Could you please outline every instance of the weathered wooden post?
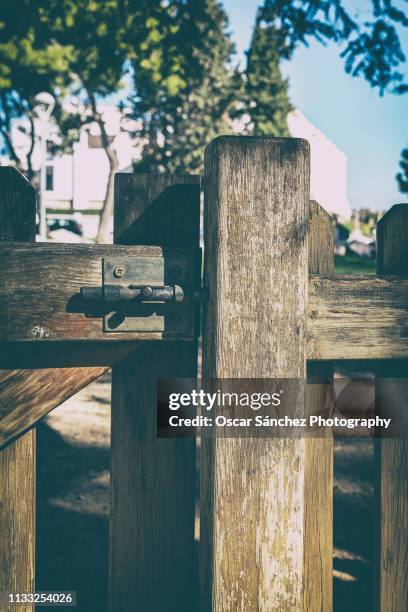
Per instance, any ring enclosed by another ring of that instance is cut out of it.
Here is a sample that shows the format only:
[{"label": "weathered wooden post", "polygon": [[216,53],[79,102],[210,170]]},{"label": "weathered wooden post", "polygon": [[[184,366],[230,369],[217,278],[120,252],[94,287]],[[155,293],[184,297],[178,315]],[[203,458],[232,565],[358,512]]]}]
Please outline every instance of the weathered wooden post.
[{"label": "weathered wooden post", "polygon": [[[383,439],[377,441],[376,449],[378,514],[379,523],[376,557],[377,568],[376,577],[376,611],[381,612],[405,612],[408,608],[408,443],[406,439]],[[408,204],[400,204],[392,207],[379,221],[377,227],[377,274],[400,275],[408,275]],[[392,406],[395,400],[386,393],[390,383],[382,384],[380,378],[376,383],[376,410],[392,411]],[[382,376],[391,378],[403,371],[405,379],[408,378],[408,361],[403,361],[398,364],[391,362],[382,366]],[[401,397],[406,397],[407,385],[405,380],[399,382],[395,381],[394,385],[400,385]]]},{"label": "weathered wooden post", "polygon": [[[205,183],[205,285],[211,293],[204,319],[203,356],[203,376],[210,378],[286,378],[303,379],[306,375],[306,317],[308,266],[307,236],[309,192],[309,144],[304,140],[228,137],[220,137],[206,149]],[[301,438],[264,440],[258,439],[224,439],[203,440],[202,460],[200,570],[202,611],[271,610],[303,611],[305,511],[306,442]],[[291,410],[305,411],[305,390],[301,385]]]},{"label": "weathered wooden post", "polygon": [[[310,611],[331,612],[333,603],[333,575],[333,440],[331,431],[322,432],[322,437],[306,439],[305,462],[305,491],[304,495],[305,515],[305,534],[304,543],[305,551],[304,608],[305,612]],[[334,235],[333,218],[316,202],[312,200],[309,204],[309,260],[308,264],[309,274],[329,275],[334,273]],[[328,388],[326,384],[318,384],[307,387],[309,412],[324,414],[327,407],[327,398]],[[308,376],[321,380],[332,379],[333,369],[329,363],[316,361],[308,363]]]},{"label": "weathered wooden post", "polygon": [[[35,430],[31,430],[0,453],[0,594],[5,597],[9,593],[34,592],[35,534]],[[35,191],[26,179],[12,168],[5,167],[0,169],[0,241],[35,241],[35,222],[36,200]],[[15,608],[15,604],[8,604],[2,600],[1,609],[5,612],[12,612]],[[20,606],[21,611],[27,612],[33,608],[30,604]]]},{"label": "weathered wooden post", "polygon": [[[194,534],[195,440],[157,439],[156,392],[157,378],[195,378],[197,365],[197,342],[148,342],[132,356],[113,368],[112,397],[111,479],[110,604],[111,612],[126,612],[132,608],[152,612],[195,609],[196,571]],[[198,247],[200,212],[199,177],[119,174],[116,178],[115,201],[115,243],[154,245],[165,247]]]}]

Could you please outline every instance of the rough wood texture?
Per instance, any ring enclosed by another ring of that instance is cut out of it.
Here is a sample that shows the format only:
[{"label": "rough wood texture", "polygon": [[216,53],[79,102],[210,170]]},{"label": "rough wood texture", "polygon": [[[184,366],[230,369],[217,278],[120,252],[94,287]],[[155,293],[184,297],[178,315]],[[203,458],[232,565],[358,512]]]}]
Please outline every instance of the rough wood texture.
[{"label": "rough wood texture", "polygon": [[0,250],[0,341],[29,341],[33,343],[66,340],[99,340],[108,341],[146,339],[158,339],[176,337],[193,337],[193,322],[189,319],[191,327],[175,324],[174,319],[176,310],[181,319],[190,312],[189,303],[166,305],[165,326],[165,332],[113,332],[107,333],[103,331],[102,314],[98,316],[85,316],[84,311],[86,307],[80,297],[80,288],[90,286],[102,287],[102,258],[106,257],[119,258],[127,256],[144,257],[163,257],[165,259],[179,256],[190,260],[192,270],[194,253],[190,250],[169,250],[164,252],[162,248],[150,246],[125,247],[105,245],[37,244],[35,245],[3,243]]},{"label": "rough wood texture", "polygon": [[[304,611],[331,612],[333,603],[332,593],[333,547],[333,440],[330,431],[326,438],[313,438],[305,440],[305,487],[304,498],[305,518],[304,563],[305,578],[304,583]],[[309,259],[308,264],[309,274],[334,274],[334,231],[333,218],[316,202],[312,200],[309,204]],[[308,414],[325,414],[327,403],[327,385],[313,384],[307,388]],[[327,380],[333,376],[332,366],[319,362],[308,363],[308,377]]]},{"label": "rough wood texture", "polygon": [[377,225],[377,239],[378,243],[377,254],[377,274],[398,275],[408,275],[408,203],[403,204],[396,204],[380,219]]},{"label": "rough wood texture", "polygon": [[[408,608],[408,442],[404,439],[380,439],[376,449],[377,461],[377,473],[379,485],[377,493],[379,516],[379,539],[376,556],[377,566],[376,611],[381,612],[405,612]],[[393,207],[379,222],[377,226],[378,245],[377,274],[408,274],[408,204]],[[387,383],[382,387],[380,378],[376,383],[376,410],[390,412],[394,403],[392,398],[387,399]],[[383,370],[383,375],[395,376],[395,368],[390,364],[387,371]],[[408,357],[407,327],[405,324],[405,353],[404,357]],[[405,362],[405,372],[408,373],[408,362]],[[406,381],[404,381],[405,389],[406,394]]]},{"label": "rough wood texture", "polygon": [[[33,426],[50,411],[108,370],[111,366],[135,351],[135,344],[130,342],[119,342],[107,344],[89,342],[83,343],[63,343],[59,342],[36,345],[36,351],[32,350],[32,343],[16,347],[15,343],[6,343],[0,358],[0,408],[0,450]],[[14,368],[26,368],[40,368],[35,370]],[[136,351],[144,344],[138,343]],[[87,367],[72,367],[79,365]],[[53,368],[48,367],[52,364]]]},{"label": "rough wood texture", "polygon": [[35,232],[36,198],[35,193],[31,185],[18,171],[11,167],[0,167],[0,192],[1,196],[0,217],[0,241],[18,240],[32,242],[35,240]]},{"label": "rough wood texture", "polygon": [[[1,595],[13,592],[34,592],[35,540],[35,431],[30,431],[6,449],[0,452],[0,591]],[[0,168],[0,240],[18,240],[35,241],[35,221],[36,199],[34,189],[18,172],[10,168]],[[14,612],[15,607],[2,602],[2,612]],[[30,604],[19,607],[20,612],[27,612],[33,608]]]},{"label": "rough wood texture", "polygon": [[[172,247],[198,247],[198,238],[197,199],[199,198],[200,176],[182,175],[141,174],[137,175],[127,173],[117,175],[115,186],[115,198],[121,205],[115,208],[115,230],[118,243],[125,245],[144,244]],[[177,230],[177,240],[173,232]],[[140,222],[143,214],[143,223]]]},{"label": "rough wood texture", "polygon": [[[111,535],[110,546],[110,608],[112,612],[126,612],[133,607],[151,612],[194,610],[195,606],[194,494],[195,472],[195,444],[193,440],[157,439],[156,394],[156,380],[160,377],[196,377],[197,342],[147,343],[139,354],[129,358],[113,368],[112,395]],[[197,247],[199,239],[199,177],[118,174],[116,178],[115,203],[115,242],[129,244],[136,242],[164,246]]]},{"label": "rough wood texture", "polygon": [[[97,245],[35,245],[4,243],[0,250],[0,341],[21,341],[33,345],[63,341],[90,340],[103,342],[107,346],[118,341],[152,339],[192,338],[195,331],[193,311],[189,303],[165,306],[169,314],[167,332],[103,332],[102,316],[87,317],[83,312],[84,307],[78,300],[80,286],[101,286],[102,257],[128,255],[152,257],[162,254],[162,248],[150,246],[141,247]],[[408,306],[408,278],[337,275],[333,277],[311,277],[309,284],[308,329],[308,358],[316,360],[345,359],[368,359],[375,355],[379,359],[405,357],[407,352]],[[102,343],[96,350],[97,358],[92,356],[94,345],[77,351],[72,345],[69,357],[77,366],[106,361],[111,351],[107,347],[107,355],[104,359]],[[193,270],[195,253],[190,249],[182,250],[166,250],[165,256],[170,258],[179,254],[189,259]],[[23,348],[18,348],[9,355],[14,368],[19,355],[25,353],[26,359],[29,353]],[[42,365],[53,365],[53,350],[47,364],[42,347]],[[39,357],[33,350],[31,354],[36,361]],[[321,250],[321,236],[316,238]],[[171,319],[176,314],[178,319]]]},{"label": "rough wood texture", "polygon": [[[304,378],[306,371],[307,232],[307,209],[309,198],[309,148],[306,140],[222,137],[215,140],[206,150],[205,173],[205,284],[211,294],[204,317],[203,377],[259,378],[280,377]],[[203,441],[201,480],[201,509],[200,573],[201,585],[200,609],[228,612],[240,611],[303,610],[304,560],[303,556],[304,512],[305,441],[301,439],[264,440],[256,439],[216,439]],[[292,398],[292,408],[304,411],[305,397],[301,391]]]},{"label": "rough wood texture", "polygon": [[[35,429],[26,434],[0,453],[0,593],[5,596],[10,593],[34,592],[35,576]],[[17,606],[6,604],[3,599],[1,607],[2,612],[15,612]],[[30,605],[18,606],[18,609],[27,612],[34,608]]]},{"label": "rough wood texture", "polygon": [[21,368],[25,368],[27,376],[33,375],[34,387],[40,383],[36,382],[35,374],[41,375],[38,369],[45,368],[49,370],[49,377],[52,378],[52,369],[55,375],[58,368],[72,368],[78,365],[78,378],[86,374],[86,367],[92,367],[101,366],[101,375],[106,368],[115,364],[133,351],[139,349],[144,342],[116,341],[112,342],[96,341],[88,341],[84,342],[71,341],[37,342],[24,342],[18,343],[8,342],[0,343],[0,369],[7,370],[17,369],[19,378],[22,372]]},{"label": "rough wood texture", "polygon": [[344,359],[385,359],[406,357],[408,349],[408,278],[341,275],[330,277],[311,277],[309,283],[308,332],[308,358],[329,360]]},{"label": "rough wood texture", "polygon": [[[107,371],[111,366],[141,347],[143,343],[138,343],[136,350],[133,342],[96,343],[88,341],[83,343],[58,342],[37,344],[34,351],[31,343],[23,343],[16,347],[16,343],[6,343],[1,347],[3,352],[0,356],[0,407],[0,450],[33,426],[50,411]],[[24,368],[40,368],[35,370],[14,368]],[[73,367],[78,365],[87,367]]]},{"label": "rough wood texture", "polygon": [[334,274],[334,223],[332,217],[315,200],[309,201],[309,257],[308,266],[309,274],[314,274],[329,275]]},{"label": "rough wood texture", "polygon": [[[55,369],[42,369],[35,372],[35,376],[26,370],[0,371],[0,449],[29,429],[41,418],[58,405],[105,372],[110,368],[94,367],[96,368],[67,368],[59,369],[57,373]],[[55,382],[55,376],[59,378]]]}]

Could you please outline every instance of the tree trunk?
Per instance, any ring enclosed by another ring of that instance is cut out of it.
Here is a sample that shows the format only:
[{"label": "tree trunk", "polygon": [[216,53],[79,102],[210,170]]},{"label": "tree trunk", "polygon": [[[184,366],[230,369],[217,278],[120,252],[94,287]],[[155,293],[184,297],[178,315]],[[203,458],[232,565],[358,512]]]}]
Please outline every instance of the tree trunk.
[{"label": "tree trunk", "polygon": [[94,93],[86,87],[88,97],[94,120],[98,124],[101,135],[102,145],[109,161],[109,173],[103,206],[100,215],[100,220],[98,232],[96,239],[97,243],[112,242],[109,232],[109,224],[111,216],[113,213],[114,191],[114,176],[119,167],[118,158],[116,152],[112,146],[108,135],[103,117],[98,110]]},{"label": "tree trunk", "polygon": [[99,243],[103,243],[112,242],[109,232],[110,219],[113,213],[114,193],[114,176],[119,166],[116,152],[105,149],[109,162],[109,173],[105,196],[103,206],[100,215],[100,220],[98,232],[96,240]]}]

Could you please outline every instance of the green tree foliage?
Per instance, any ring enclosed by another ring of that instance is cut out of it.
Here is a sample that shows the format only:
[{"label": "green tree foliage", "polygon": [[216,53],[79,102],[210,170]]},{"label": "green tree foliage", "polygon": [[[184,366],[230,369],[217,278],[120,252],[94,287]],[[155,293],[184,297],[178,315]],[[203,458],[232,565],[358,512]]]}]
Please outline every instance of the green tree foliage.
[{"label": "green tree foliage", "polygon": [[[245,134],[282,135],[286,129],[286,115],[290,107],[287,96],[287,85],[279,72],[279,60],[290,58],[298,44],[307,44],[312,37],[323,42],[333,41],[341,45],[346,70],[353,76],[362,76],[382,94],[386,91],[402,93],[407,89],[399,66],[405,59],[398,32],[408,25],[408,18],[393,0],[372,0],[371,16],[365,20],[354,16],[347,9],[346,0],[265,0],[259,11],[245,69],[241,73],[233,64],[234,49],[228,28],[227,17],[219,0],[31,0],[9,1],[0,15],[0,133],[10,156],[19,168],[32,174],[32,155],[36,139],[35,116],[35,95],[41,91],[50,91],[58,101],[54,113],[62,132],[61,150],[69,147],[78,136],[78,130],[89,122],[97,122],[110,167],[110,173],[101,224],[100,238],[105,237],[107,222],[112,211],[113,176],[118,166],[116,152],[97,104],[112,94],[117,94],[126,70],[130,73],[132,114],[140,126],[136,134],[143,142],[143,156],[136,169],[146,171],[201,172],[204,146],[216,136],[232,130],[233,120],[239,118]],[[20,158],[12,141],[12,126],[15,118],[26,118],[22,126],[31,142],[24,159]],[[77,112],[67,113],[62,101],[69,94],[77,97]]]},{"label": "green tree foliage", "polygon": [[280,58],[275,42],[277,34],[274,26],[262,23],[259,12],[258,13],[250,47],[247,53],[247,67],[242,75],[243,81],[242,103],[234,115],[246,123],[243,133],[265,136],[288,136],[287,116],[291,109],[288,94],[288,81],[282,78],[279,64]]},{"label": "green tree foliage", "polygon": [[98,241],[104,241],[108,239],[109,220],[113,210],[113,198],[114,176],[119,167],[117,153],[107,130],[105,119],[99,111],[98,102],[120,89],[128,53],[125,40],[128,23],[129,3],[125,0],[105,0],[101,2],[94,0],[47,0],[47,8],[43,11],[41,24],[50,37],[63,48],[70,49],[69,71],[70,77],[69,93],[77,98],[76,110],[65,111],[62,95],[55,111],[63,138],[61,145],[65,148],[78,138],[80,129],[85,125],[93,122],[97,124],[100,132],[101,142],[109,163],[109,174],[98,233]]},{"label": "green tree foliage", "polygon": [[230,61],[234,50],[228,31],[228,19],[220,3],[215,0],[173,0],[152,11],[145,23],[145,35],[140,37],[141,43],[135,49],[135,59],[132,63],[134,84],[133,109],[135,118],[141,122],[137,135],[145,140],[142,161],[136,165],[138,171],[199,172],[202,168],[204,146],[216,136],[230,130],[228,122],[231,105],[240,97],[240,83]]},{"label": "green tree foliage", "polygon": [[[61,138],[54,148],[63,152],[69,151],[79,136],[80,129],[86,125],[94,122],[98,125],[102,142],[109,164],[110,170],[99,230],[99,239],[106,239],[109,219],[113,205],[113,178],[118,166],[116,150],[107,131],[104,117],[99,111],[99,103],[110,94],[117,94],[125,71],[125,64],[132,51],[126,46],[126,32],[131,22],[141,17],[133,0],[106,0],[102,2],[94,0],[22,0],[8,6],[0,18],[0,123],[0,130],[11,158],[20,170],[28,169],[29,179],[33,176],[31,160],[36,140],[36,106],[35,95],[43,90],[52,93],[56,101],[53,116],[59,128]],[[18,159],[12,136],[13,121],[19,118],[26,118],[19,127],[30,132],[31,144],[28,150],[26,164]],[[67,112],[66,105],[67,97],[77,100]],[[148,3],[140,0],[136,6],[146,9]]]},{"label": "green tree foliage", "polygon": [[399,163],[401,170],[396,176],[399,187],[401,193],[408,193],[408,146],[402,150],[400,163]]},{"label": "green tree foliage", "polygon": [[298,44],[307,44],[312,37],[323,43],[334,41],[342,46],[341,57],[344,58],[346,72],[353,76],[363,76],[374,87],[378,89],[381,96],[386,90],[398,94],[406,92],[408,88],[400,68],[405,59],[398,30],[408,26],[408,15],[392,0],[371,0],[371,16],[367,18],[352,15],[347,8],[347,3],[342,0],[264,0],[260,16],[264,23],[274,26],[278,35],[276,39],[280,56],[284,58],[290,58]]},{"label": "green tree foliage", "polygon": [[105,0],[101,2],[94,0],[47,0],[46,6],[41,13],[41,23],[46,32],[50,36],[63,47],[71,48],[70,68],[75,78],[79,79],[82,85],[90,94],[104,96],[108,95],[117,89],[123,72],[123,65],[126,57],[126,53],[123,43],[123,37],[126,3],[115,0]]},{"label": "green tree foliage", "polygon": [[[40,21],[39,6],[29,0],[18,2],[10,2],[0,16],[0,134],[8,154],[20,171],[25,173],[30,180],[34,178],[33,159],[34,146],[38,137],[38,122],[36,122],[36,94],[45,91],[51,91],[63,82],[61,75],[67,70],[69,51],[42,35],[37,26]],[[26,135],[27,147],[18,148],[15,141],[13,125],[16,119],[24,119],[18,129]]]}]

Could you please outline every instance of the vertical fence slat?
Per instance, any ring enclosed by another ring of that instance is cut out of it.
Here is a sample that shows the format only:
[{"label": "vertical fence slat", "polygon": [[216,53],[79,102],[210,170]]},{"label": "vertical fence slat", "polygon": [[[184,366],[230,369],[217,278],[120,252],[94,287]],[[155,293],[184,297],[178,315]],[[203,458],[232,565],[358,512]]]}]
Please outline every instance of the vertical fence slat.
[{"label": "vertical fence slat", "polygon": [[334,273],[334,232],[333,219],[322,207],[318,202],[312,200],[309,204],[309,259],[308,264],[309,274],[316,274],[329,275]]},{"label": "vertical fence slat", "polygon": [[[305,534],[304,557],[305,572],[304,593],[304,611],[330,612],[332,608],[333,527],[333,439],[329,431],[327,437],[307,439],[305,455]],[[334,274],[334,231],[332,218],[317,202],[311,200],[309,207],[309,274]],[[311,412],[323,414],[326,404],[327,386],[313,385],[308,388],[308,400]],[[327,380],[334,374],[331,365],[317,362],[308,363],[308,375],[314,378]]]},{"label": "vertical fence slat", "polygon": [[[35,429],[24,435],[0,453],[0,595],[12,592],[34,592],[35,540]],[[25,178],[12,168],[0,168],[0,240],[35,241],[35,222],[36,200],[35,191]],[[16,605],[8,605],[2,602],[1,609],[5,612],[13,611]],[[31,604],[18,607],[23,612],[33,609]]]},{"label": "vertical fence slat", "polygon": [[[378,537],[376,557],[377,564],[376,573],[376,607],[379,612],[405,612],[408,608],[408,442],[404,439],[383,439],[377,441],[376,453],[378,518],[380,523],[377,531]],[[377,274],[408,275],[408,204],[400,204],[392,207],[380,220],[377,226]],[[393,398],[388,399],[391,404],[387,405],[387,385],[381,386],[381,380],[376,381],[376,410],[392,413]],[[392,364],[381,372],[385,375],[394,376],[397,369]],[[408,378],[408,361],[398,365],[398,371],[405,369],[405,377]]]},{"label": "vertical fence slat", "polygon": [[[306,141],[294,139],[277,139],[220,137],[206,149],[205,186],[205,283],[211,293],[204,318],[203,355],[203,377],[257,378],[282,377],[304,378],[306,371],[307,229],[307,208],[309,200],[309,149]],[[305,441],[301,439],[216,439],[203,441],[201,480],[201,535],[200,546],[201,610],[231,612],[238,610],[303,610],[303,570]],[[290,408],[304,410],[304,395],[301,390]]]},{"label": "vertical fence slat", "polygon": [[[194,532],[195,441],[183,439],[156,439],[156,378],[195,377],[197,364],[197,342],[192,342],[150,343],[129,358],[113,368],[112,395],[111,494],[110,589],[110,609],[115,612],[126,612],[130,609],[145,610],[151,612],[194,610],[196,560]],[[153,244],[162,246],[199,247],[199,177],[121,174],[116,177],[115,202],[115,244]]]}]

